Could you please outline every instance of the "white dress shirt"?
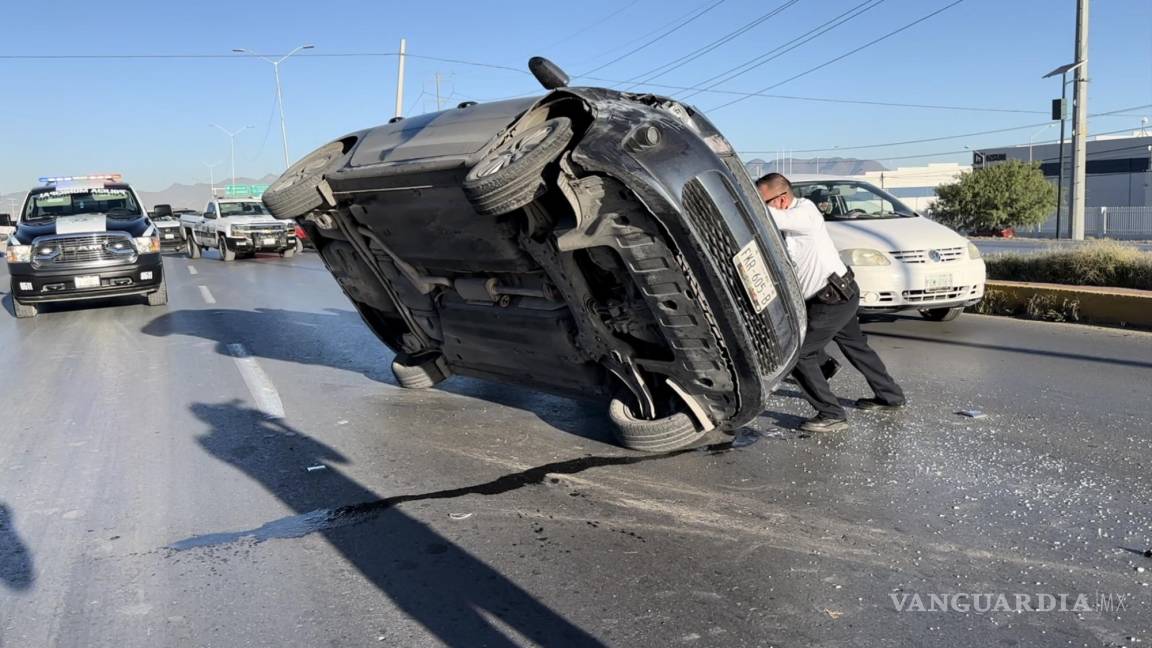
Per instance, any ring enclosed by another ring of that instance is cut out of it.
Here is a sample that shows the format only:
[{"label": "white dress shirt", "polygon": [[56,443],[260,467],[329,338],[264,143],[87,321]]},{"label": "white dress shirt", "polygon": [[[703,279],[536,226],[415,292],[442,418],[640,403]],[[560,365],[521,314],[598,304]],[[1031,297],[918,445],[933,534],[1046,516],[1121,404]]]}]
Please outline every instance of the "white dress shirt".
[{"label": "white dress shirt", "polygon": [[809,199],[792,197],[792,203],[785,209],[767,208],[777,227],[784,235],[789,254],[795,267],[798,279],[806,300],[812,297],[826,285],[828,277],[833,273],[844,275],[848,271],[828,233],[822,214]]}]

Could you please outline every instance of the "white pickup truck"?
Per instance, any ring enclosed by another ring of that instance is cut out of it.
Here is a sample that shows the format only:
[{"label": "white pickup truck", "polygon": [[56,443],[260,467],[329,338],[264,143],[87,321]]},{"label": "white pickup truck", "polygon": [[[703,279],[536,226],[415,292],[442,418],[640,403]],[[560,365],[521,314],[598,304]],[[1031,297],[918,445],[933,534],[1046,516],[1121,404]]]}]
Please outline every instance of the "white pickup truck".
[{"label": "white pickup truck", "polygon": [[203,214],[182,214],[180,218],[187,254],[191,258],[199,258],[205,248],[217,248],[223,261],[252,257],[258,252],[275,252],[286,258],[294,255],[299,248],[294,225],[291,221],[277,220],[269,214],[260,200],[256,198],[216,198],[209,202]]}]

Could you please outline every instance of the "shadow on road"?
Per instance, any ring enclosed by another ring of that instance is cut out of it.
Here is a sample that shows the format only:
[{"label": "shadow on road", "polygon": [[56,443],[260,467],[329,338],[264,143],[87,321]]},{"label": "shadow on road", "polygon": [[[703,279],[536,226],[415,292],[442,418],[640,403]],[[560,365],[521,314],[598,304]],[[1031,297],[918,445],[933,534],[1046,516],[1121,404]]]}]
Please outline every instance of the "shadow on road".
[{"label": "shadow on road", "polygon": [[921,336],[887,332],[871,329],[867,333],[871,336],[927,342],[972,348],[1013,353],[1054,357],[1080,361],[1101,363],[1142,368],[1152,368],[1152,363],[1136,360],[1123,359],[1047,350],[1023,347],[969,342],[952,338]]},{"label": "shadow on road", "polygon": [[[215,342],[217,353],[231,357],[227,345],[240,342],[252,356],[302,364],[323,366],[359,373],[372,380],[399,387],[389,368],[394,354],[373,334],[354,311],[327,309],[322,313],[263,308],[253,310],[213,309],[170,311],[154,319],[141,329],[145,334],[158,337],[181,335],[201,338]],[[594,401],[582,401],[523,388],[464,377],[454,377],[435,387],[438,391],[519,409],[535,415],[545,423],[564,432],[587,439],[614,444],[606,404]]]},{"label": "shadow on road", "polygon": [[[184,550],[224,543],[246,537],[259,540],[321,533],[342,556],[400,609],[448,646],[512,646],[517,644],[484,616],[495,617],[538,645],[601,646],[601,642],[536,599],[519,586],[425,524],[395,507],[399,503],[424,499],[444,499],[470,494],[495,495],[541,481],[552,468],[547,466],[503,477],[487,484],[432,493],[381,499],[378,495],[331,467],[316,479],[299,479],[306,466],[322,463],[335,467],[348,461],[339,452],[277,420],[267,420],[263,413],[234,402],[219,404],[194,404],[190,410],[210,428],[198,441],[210,454],[243,472],[300,514],[249,531],[200,536],[172,544],[171,549]],[[603,462],[635,462],[652,457],[603,458]],[[596,458],[586,458],[573,471],[593,466]]]},{"label": "shadow on road", "polygon": [[303,364],[324,366],[360,373],[374,381],[396,385],[390,370],[392,354],[363,323],[358,314],[352,310],[327,309],[323,312],[307,312],[267,308],[259,308],[252,310],[220,309],[171,310],[152,320],[140,330],[147,335],[162,337],[181,335],[215,341],[217,354],[229,356],[227,344],[242,343],[252,356]]},{"label": "shadow on road", "polygon": [[32,558],[30,552],[15,530],[10,511],[6,504],[0,503],[0,583],[10,589],[17,591],[25,590],[31,587],[35,580]]}]

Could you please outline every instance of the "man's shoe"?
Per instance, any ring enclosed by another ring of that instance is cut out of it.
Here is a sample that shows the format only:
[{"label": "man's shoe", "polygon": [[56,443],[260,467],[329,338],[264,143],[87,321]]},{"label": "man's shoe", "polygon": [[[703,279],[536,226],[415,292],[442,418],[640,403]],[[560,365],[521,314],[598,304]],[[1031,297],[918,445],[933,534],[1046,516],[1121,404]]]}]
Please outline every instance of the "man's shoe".
[{"label": "man's shoe", "polygon": [[863,398],[857,400],[855,404],[858,409],[869,411],[888,411],[900,409],[904,407],[904,403],[890,403],[883,401],[878,398]]},{"label": "man's shoe", "polygon": [[820,369],[825,380],[829,381],[841,370],[841,365],[835,358],[829,357],[825,362],[820,365]]},{"label": "man's shoe", "polygon": [[800,430],[807,432],[812,432],[816,433],[825,432],[831,432],[845,430],[849,427],[846,419],[832,417],[821,414],[808,420],[800,426]]}]

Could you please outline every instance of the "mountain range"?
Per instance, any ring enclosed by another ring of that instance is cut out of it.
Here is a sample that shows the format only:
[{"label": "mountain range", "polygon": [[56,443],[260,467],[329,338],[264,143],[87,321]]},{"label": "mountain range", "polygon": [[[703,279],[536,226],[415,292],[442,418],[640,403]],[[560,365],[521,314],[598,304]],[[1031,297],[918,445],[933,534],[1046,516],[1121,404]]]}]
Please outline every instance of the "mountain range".
[{"label": "mountain range", "polygon": [[[165,189],[153,192],[137,190],[137,194],[147,209],[151,209],[158,204],[170,204],[174,209],[187,208],[200,210],[204,208],[211,196],[211,187],[208,183],[187,184],[175,183]],[[25,193],[0,194],[0,213],[9,213],[18,211],[25,197]],[[270,184],[279,176],[273,175],[268,175],[261,178],[253,178],[237,177],[236,184]],[[215,186],[220,187],[226,184],[222,182]]]}]

